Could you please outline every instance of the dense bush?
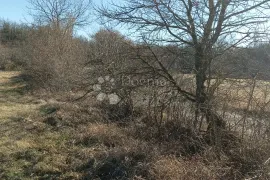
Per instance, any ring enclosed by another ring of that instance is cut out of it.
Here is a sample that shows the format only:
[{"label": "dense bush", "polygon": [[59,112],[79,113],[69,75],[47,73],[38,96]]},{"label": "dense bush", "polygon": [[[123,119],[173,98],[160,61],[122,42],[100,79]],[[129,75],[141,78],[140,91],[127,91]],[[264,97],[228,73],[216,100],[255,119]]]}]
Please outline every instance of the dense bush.
[{"label": "dense bush", "polygon": [[39,27],[29,32],[25,46],[22,48],[25,53],[26,73],[32,77],[32,84],[36,87],[43,88],[54,91],[61,90],[70,90],[79,86],[80,82],[83,78],[83,69],[86,58],[85,48],[83,43],[78,40],[73,38],[72,35],[66,33],[60,30],[54,30],[49,27]]},{"label": "dense bush", "polygon": [[27,26],[26,26],[22,24],[13,23],[9,21],[2,21],[4,20],[0,21],[0,40],[2,44],[16,44],[25,40],[28,29]]}]

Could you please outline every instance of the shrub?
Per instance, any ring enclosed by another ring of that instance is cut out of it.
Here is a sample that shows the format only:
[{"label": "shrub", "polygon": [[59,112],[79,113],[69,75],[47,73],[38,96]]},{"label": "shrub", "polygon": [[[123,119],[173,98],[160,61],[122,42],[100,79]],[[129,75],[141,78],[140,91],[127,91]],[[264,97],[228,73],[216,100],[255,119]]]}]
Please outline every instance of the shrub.
[{"label": "shrub", "polygon": [[34,87],[43,88],[52,91],[67,91],[72,89],[78,87],[80,83],[83,78],[83,68],[84,62],[86,58],[83,43],[80,41],[73,38],[72,36],[61,31],[54,30],[48,27],[40,27],[37,29],[33,29],[29,35],[24,50],[26,53],[25,61],[26,63],[26,73],[32,77],[32,84]]}]

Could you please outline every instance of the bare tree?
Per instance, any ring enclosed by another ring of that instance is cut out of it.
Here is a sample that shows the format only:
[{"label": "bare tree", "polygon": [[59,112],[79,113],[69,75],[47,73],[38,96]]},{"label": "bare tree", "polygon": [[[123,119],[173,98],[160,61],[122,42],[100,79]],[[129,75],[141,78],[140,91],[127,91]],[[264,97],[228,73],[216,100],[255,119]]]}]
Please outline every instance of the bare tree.
[{"label": "bare tree", "polygon": [[[211,71],[209,71],[211,64],[217,55],[215,50],[225,42],[231,44],[224,49],[226,50],[233,46],[241,44],[246,46],[254,37],[259,38],[266,35],[266,22],[269,17],[267,10],[270,6],[270,0],[176,0],[127,0],[122,4],[113,4],[112,9],[104,6],[97,9],[100,14],[107,22],[114,22],[127,25],[131,28],[135,28],[136,31],[144,34],[148,41],[155,42],[165,42],[174,43],[178,45],[193,48],[193,54],[196,78],[196,93],[187,92],[178,87],[179,92],[188,99],[196,104],[197,114],[202,113],[206,118],[209,124],[209,129],[215,129],[215,135],[218,128],[224,128],[224,123],[212,110],[211,103],[211,99],[208,95],[206,85],[207,79],[211,78]],[[171,75],[165,67],[160,63],[161,68],[165,73],[167,79],[176,85]],[[198,120],[194,120],[194,127],[196,128],[198,124]]]},{"label": "bare tree", "polygon": [[49,25],[53,27],[58,29],[62,28],[67,28],[69,29],[75,27],[79,27],[84,26],[89,24],[90,17],[91,1],[92,0],[75,0],[77,1],[71,0],[28,0],[28,1],[30,5],[28,8],[29,9],[29,13],[34,19],[38,24],[45,25]]}]

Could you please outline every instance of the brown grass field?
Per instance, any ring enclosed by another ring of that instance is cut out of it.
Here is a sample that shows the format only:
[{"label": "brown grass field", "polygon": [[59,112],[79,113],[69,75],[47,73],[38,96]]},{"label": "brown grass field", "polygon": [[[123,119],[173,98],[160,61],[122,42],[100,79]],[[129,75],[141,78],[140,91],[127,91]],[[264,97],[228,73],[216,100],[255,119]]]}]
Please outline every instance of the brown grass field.
[{"label": "brown grass field", "polygon": [[[190,159],[177,155],[181,149],[181,144],[178,142],[165,142],[155,143],[154,131],[151,129],[146,129],[142,126],[126,125],[128,126],[120,126],[116,123],[107,123],[102,120],[101,112],[93,106],[90,108],[74,103],[59,102],[56,100],[45,100],[38,96],[31,95],[25,92],[26,84],[19,78],[20,72],[0,72],[0,179],[20,179],[24,180],[31,179],[99,179],[103,180],[110,179],[134,179],[141,180],[146,179],[167,180],[219,179],[222,175],[231,172],[230,168],[224,168],[224,164],[213,161],[205,161],[199,156],[195,156]],[[205,152],[205,157],[211,156],[211,148]],[[154,138],[150,142],[144,135]],[[94,99],[90,99],[88,102],[94,103]]]}]

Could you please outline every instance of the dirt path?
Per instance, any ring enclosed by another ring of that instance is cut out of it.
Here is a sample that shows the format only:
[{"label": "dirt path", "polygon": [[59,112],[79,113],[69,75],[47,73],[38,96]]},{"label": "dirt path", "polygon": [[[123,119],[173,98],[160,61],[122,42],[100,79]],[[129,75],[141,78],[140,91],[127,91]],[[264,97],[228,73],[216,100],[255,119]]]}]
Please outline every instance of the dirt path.
[{"label": "dirt path", "polygon": [[38,100],[33,97],[24,94],[25,86],[24,82],[22,81],[18,72],[0,72],[0,179],[24,179],[25,174],[20,173],[25,173],[23,168],[27,167],[30,162],[25,159],[20,159],[19,155],[26,152],[30,149],[36,146],[35,141],[35,136],[30,132],[40,125],[32,120],[39,112],[39,107],[43,104],[42,101]]}]

